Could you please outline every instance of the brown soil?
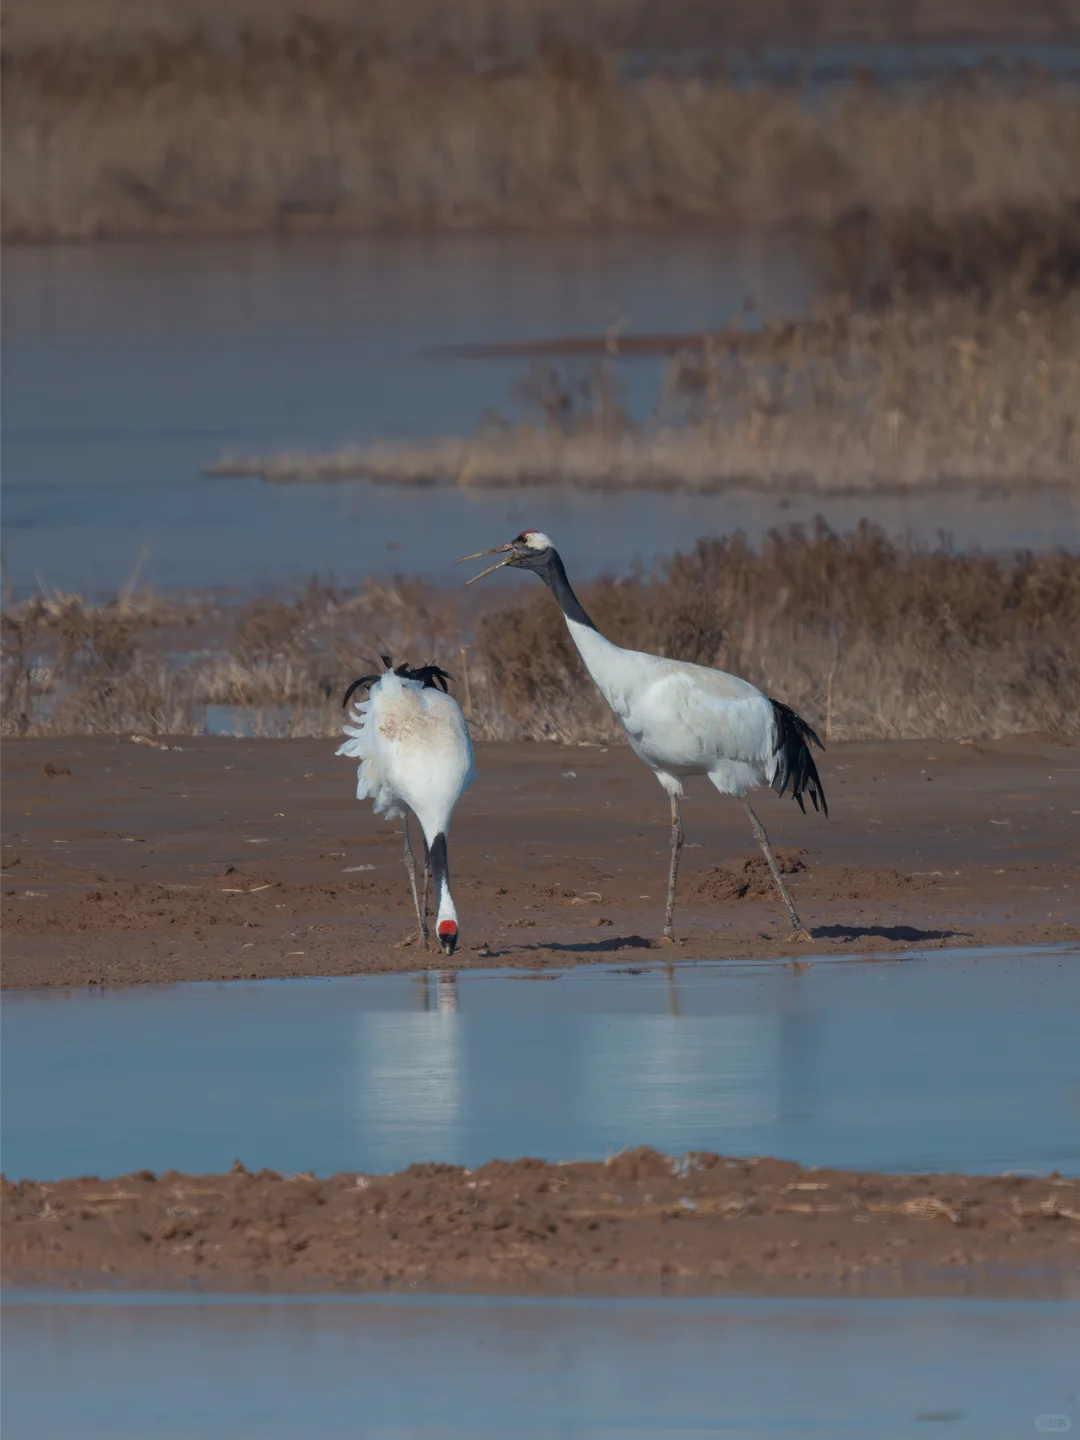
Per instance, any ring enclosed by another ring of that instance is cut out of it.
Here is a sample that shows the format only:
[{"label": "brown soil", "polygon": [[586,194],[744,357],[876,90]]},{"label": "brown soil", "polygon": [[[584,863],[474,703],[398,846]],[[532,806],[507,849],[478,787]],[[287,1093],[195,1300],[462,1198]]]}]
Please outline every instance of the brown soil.
[{"label": "brown soil", "polygon": [[977,1287],[996,1271],[999,1283],[1038,1275],[1042,1290],[1071,1291],[1080,1275],[1080,1181],[1010,1177],[903,1177],[813,1169],[773,1159],[726,1160],[708,1153],[676,1160],[642,1148],[600,1163],[553,1165],[534,1159],[493,1162],[476,1171],[427,1163],[387,1177],[250,1174],[237,1162],[228,1176],[141,1173],[112,1180],[3,1183],[1,1210],[3,1270],[8,1283],[137,1286],[199,1285],[211,1289],[373,1290],[422,1287],[477,1291],[599,1288],[636,1291],[675,1287],[707,1292],[833,1286],[864,1290]]},{"label": "brown soil", "polygon": [[[449,856],[463,933],[455,966],[559,967],[649,950],[666,957],[709,958],[900,951],[906,948],[1077,941],[1080,933],[1080,749],[1026,736],[996,743],[855,742],[830,746],[821,768],[832,811],[827,822],[763,791],[756,806],[776,845],[813,945],[794,946],[739,807],[703,782],[689,786],[675,949],[659,945],[667,866],[667,802],[651,775],[626,749],[483,743],[477,751],[478,780],[456,814]],[[435,962],[401,941],[413,934],[398,829],[353,800],[353,764],[335,757],[333,742],[185,738],[168,750],[117,738],[8,740],[4,747],[4,985],[108,984],[413,970]]]}]

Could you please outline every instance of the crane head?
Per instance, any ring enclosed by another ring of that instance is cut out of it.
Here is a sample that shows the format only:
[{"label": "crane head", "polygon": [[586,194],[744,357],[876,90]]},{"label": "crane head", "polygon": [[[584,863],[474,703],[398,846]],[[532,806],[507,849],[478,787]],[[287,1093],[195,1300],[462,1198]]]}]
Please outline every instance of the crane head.
[{"label": "crane head", "polygon": [[541,569],[555,552],[553,543],[547,535],[537,530],[525,530],[510,542],[460,559],[457,563],[498,554],[506,556],[465,583],[471,584],[500,568],[507,566],[530,569]]}]

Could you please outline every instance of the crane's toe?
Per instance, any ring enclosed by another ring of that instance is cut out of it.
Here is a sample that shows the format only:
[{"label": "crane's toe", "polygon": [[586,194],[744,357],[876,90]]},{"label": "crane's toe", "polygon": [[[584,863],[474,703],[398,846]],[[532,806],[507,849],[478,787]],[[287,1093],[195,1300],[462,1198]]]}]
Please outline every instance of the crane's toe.
[{"label": "crane's toe", "polygon": [[789,943],[812,943],[812,936],[805,926],[800,925],[797,929],[792,932],[787,938]]}]

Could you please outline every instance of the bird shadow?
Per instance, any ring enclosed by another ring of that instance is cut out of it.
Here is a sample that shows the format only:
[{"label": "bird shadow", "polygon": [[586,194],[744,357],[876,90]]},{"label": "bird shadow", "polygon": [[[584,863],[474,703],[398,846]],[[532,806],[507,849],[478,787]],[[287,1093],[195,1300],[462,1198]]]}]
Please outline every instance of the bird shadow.
[{"label": "bird shadow", "polygon": [[654,942],[643,936],[635,934],[621,937],[607,937],[595,941],[566,943],[552,942],[521,947],[528,950],[582,954],[591,953],[606,953],[630,949],[654,949]]},{"label": "bird shadow", "polygon": [[970,939],[970,932],[935,929],[922,929],[908,925],[882,926],[850,926],[837,924],[813,927],[810,932],[813,939],[857,940],[877,938],[908,943],[943,940],[961,937]]}]

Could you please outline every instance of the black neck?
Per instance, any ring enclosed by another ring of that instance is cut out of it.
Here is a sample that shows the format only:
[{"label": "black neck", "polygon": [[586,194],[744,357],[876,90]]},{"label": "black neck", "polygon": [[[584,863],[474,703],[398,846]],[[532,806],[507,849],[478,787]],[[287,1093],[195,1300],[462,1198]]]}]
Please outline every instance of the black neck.
[{"label": "black neck", "polygon": [[446,834],[441,832],[435,836],[430,848],[430,864],[435,894],[437,898],[441,895],[443,885],[449,888],[449,879]]},{"label": "black neck", "polygon": [[553,549],[548,552],[547,563],[536,571],[551,590],[559,604],[566,618],[594,630],[597,628],[578,600],[568,580],[563,562],[557,551]]}]

